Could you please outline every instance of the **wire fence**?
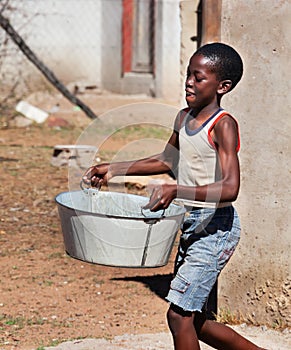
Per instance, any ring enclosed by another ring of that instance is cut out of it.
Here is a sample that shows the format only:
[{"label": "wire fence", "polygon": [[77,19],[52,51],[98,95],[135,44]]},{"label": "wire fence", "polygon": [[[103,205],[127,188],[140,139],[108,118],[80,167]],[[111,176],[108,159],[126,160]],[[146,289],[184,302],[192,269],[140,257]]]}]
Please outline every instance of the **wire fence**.
[{"label": "wire fence", "polygon": [[[22,1],[16,0],[0,1],[1,13],[9,22],[29,47],[45,65],[53,71],[65,84],[72,80],[90,80],[96,84],[100,83],[101,20],[102,1],[86,0],[28,0]],[[1,85],[0,93],[3,97],[25,94],[42,86],[45,82],[39,71],[27,59],[16,45],[10,39],[7,33],[1,27],[0,32],[0,71]],[[122,20],[112,11],[110,18],[111,25],[115,26]],[[112,3],[112,8],[121,6],[121,0],[106,0]]]}]

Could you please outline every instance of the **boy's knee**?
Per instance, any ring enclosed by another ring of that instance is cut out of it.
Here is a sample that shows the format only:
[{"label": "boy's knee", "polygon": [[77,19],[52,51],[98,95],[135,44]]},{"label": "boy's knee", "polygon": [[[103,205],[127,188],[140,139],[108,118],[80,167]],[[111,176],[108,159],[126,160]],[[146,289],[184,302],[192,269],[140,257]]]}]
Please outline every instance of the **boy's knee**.
[{"label": "boy's knee", "polygon": [[167,318],[169,326],[169,327],[172,333],[176,333],[187,327],[193,327],[193,313],[182,309],[177,306],[173,305],[172,304],[168,310],[167,314]]},{"label": "boy's knee", "polygon": [[178,314],[170,307],[167,312],[167,320],[169,325],[171,325],[171,324],[179,322],[179,318],[182,317]]}]

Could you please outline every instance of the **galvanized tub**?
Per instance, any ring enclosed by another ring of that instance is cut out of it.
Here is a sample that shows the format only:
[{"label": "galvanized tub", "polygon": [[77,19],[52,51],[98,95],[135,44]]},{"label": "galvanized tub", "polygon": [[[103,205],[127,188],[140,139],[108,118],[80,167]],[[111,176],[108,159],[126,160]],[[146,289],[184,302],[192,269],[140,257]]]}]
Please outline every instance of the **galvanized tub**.
[{"label": "galvanized tub", "polygon": [[175,239],[186,210],[181,206],[172,203],[165,211],[153,212],[141,208],[150,200],[146,197],[123,193],[98,191],[93,189],[60,193],[56,197],[66,251],[70,256],[87,262],[112,266],[129,267],[159,267],[167,264]]}]

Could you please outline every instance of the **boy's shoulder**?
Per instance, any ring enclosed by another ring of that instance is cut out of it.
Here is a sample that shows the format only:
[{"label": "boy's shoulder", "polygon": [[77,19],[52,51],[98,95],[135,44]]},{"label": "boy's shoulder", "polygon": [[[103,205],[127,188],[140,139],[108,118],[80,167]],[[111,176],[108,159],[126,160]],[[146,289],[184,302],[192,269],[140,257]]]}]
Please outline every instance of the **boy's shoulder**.
[{"label": "boy's shoulder", "polygon": [[190,112],[191,110],[191,108],[190,107],[186,107],[182,109],[178,112],[181,114],[186,114]]},{"label": "boy's shoulder", "polygon": [[178,118],[182,119],[190,113],[191,113],[191,109],[192,110],[190,107],[186,107],[186,108],[181,109],[178,114]]},{"label": "boy's shoulder", "polygon": [[175,124],[175,129],[176,131],[180,130],[182,124],[186,116],[191,112],[191,108],[187,107],[182,109],[178,112],[178,113],[176,117]]}]

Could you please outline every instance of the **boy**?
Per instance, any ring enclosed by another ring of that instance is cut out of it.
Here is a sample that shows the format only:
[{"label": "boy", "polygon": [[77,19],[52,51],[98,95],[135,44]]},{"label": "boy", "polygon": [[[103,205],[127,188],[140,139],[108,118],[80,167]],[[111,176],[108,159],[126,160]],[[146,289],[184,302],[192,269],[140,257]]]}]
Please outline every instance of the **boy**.
[{"label": "boy", "polygon": [[176,350],[200,350],[198,339],[217,349],[226,350],[254,350],[261,349],[226,326],[206,319],[205,307],[209,294],[217,279],[219,274],[231,256],[239,240],[240,232],[239,218],[231,203],[237,198],[240,184],[240,171],[237,153],[239,148],[239,136],[238,125],[235,119],[220,107],[221,97],[232,90],[242,77],[243,63],[238,53],[230,46],[220,43],[213,43],[200,47],[191,57],[187,71],[185,88],[188,107],[182,110],[176,118],[173,132],[164,150],[161,154],[139,160],[94,166],[87,170],[83,178],[84,183],[99,187],[115,175],[150,175],[178,171],[177,184],[163,184],[153,189],[149,202],[145,207],[155,211],[167,208],[175,197],[183,201],[188,213],[183,223],[179,249],[176,260],[175,273],[167,298],[170,303],[167,317]]}]

